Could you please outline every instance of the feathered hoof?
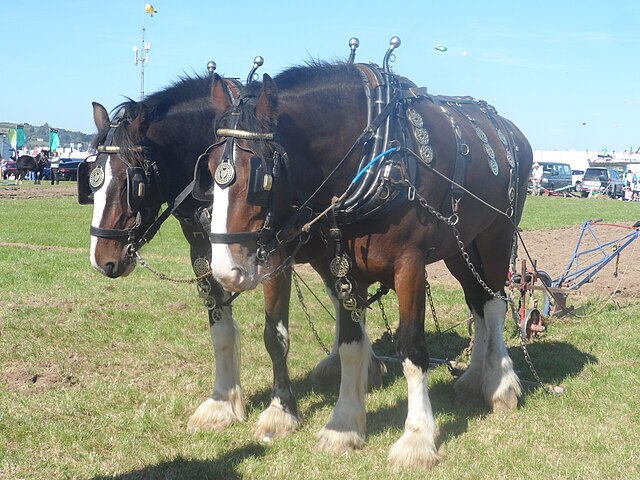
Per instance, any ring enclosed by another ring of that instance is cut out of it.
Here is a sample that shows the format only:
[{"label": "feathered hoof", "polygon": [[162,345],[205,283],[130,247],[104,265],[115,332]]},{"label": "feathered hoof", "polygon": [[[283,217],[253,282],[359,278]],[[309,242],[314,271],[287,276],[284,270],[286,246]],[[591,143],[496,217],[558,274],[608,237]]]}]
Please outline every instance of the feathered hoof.
[{"label": "feathered hoof", "polygon": [[468,404],[483,405],[483,399],[480,386],[478,383],[474,382],[472,378],[465,375],[463,375],[455,382],[454,387],[456,394],[456,402],[463,405]]},{"label": "feathered hoof", "polygon": [[425,433],[417,432],[405,432],[402,436],[392,447],[389,454],[389,463],[391,467],[395,469],[402,468],[416,468],[429,469],[434,467],[441,461],[433,441]]},{"label": "feathered hoof", "polygon": [[[319,362],[312,372],[311,376],[313,384],[318,388],[330,389],[339,387],[341,379],[341,367],[339,354],[332,354],[328,356]],[[369,363],[367,385],[369,391],[383,387],[384,377],[387,373],[387,368],[383,361],[372,355]]]},{"label": "feathered hoof", "polygon": [[337,353],[333,353],[322,359],[316,366],[312,372],[311,375],[312,382],[316,387],[326,389],[339,387],[341,376],[341,369],[340,358]]},{"label": "feathered hoof", "polygon": [[241,420],[234,413],[230,402],[216,400],[209,398],[199,406],[189,419],[187,429],[190,432],[214,430],[212,431],[221,431],[233,423]]},{"label": "feathered hoof", "polygon": [[268,442],[273,438],[287,436],[293,433],[300,425],[301,419],[291,414],[286,412],[281,408],[271,404],[266,410],[261,413],[256,426],[255,436],[258,440]]},{"label": "feathered hoof", "polygon": [[323,428],[318,434],[318,440],[315,447],[320,450],[337,453],[344,453],[358,449],[363,448],[365,444],[364,436],[359,434],[356,432],[341,432],[334,430]]},{"label": "feathered hoof", "polygon": [[489,406],[493,412],[504,412],[516,409],[518,404],[518,394],[514,388],[509,388],[508,390],[499,395],[495,395],[491,400]]},{"label": "feathered hoof", "polygon": [[368,383],[367,383],[369,391],[383,387],[383,380],[387,373],[387,368],[383,361],[376,357],[372,355],[370,359],[368,370]]}]

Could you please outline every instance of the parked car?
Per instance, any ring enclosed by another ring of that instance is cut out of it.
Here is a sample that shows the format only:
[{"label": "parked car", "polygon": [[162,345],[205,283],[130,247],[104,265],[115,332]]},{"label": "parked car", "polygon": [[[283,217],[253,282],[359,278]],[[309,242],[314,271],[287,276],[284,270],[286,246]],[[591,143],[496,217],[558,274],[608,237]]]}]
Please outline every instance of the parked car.
[{"label": "parked car", "polygon": [[617,198],[622,197],[625,183],[621,176],[615,168],[607,167],[589,167],[585,172],[581,186],[581,193],[584,198],[595,193],[605,193],[612,198]]},{"label": "parked car", "polygon": [[572,170],[571,175],[572,173],[572,183],[574,186],[574,190],[578,192],[582,190],[580,188],[582,181],[585,172],[582,170]]},{"label": "parked car", "polygon": [[[83,159],[71,158],[61,158],[60,163],[58,174],[60,180],[77,180],[77,170],[80,163],[84,161]],[[44,168],[42,178],[46,180],[51,180],[50,164]]]},{"label": "parked car", "polygon": [[15,178],[17,177],[17,173],[16,162],[13,160],[8,160],[7,163],[7,178]]},{"label": "parked car", "polygon": [[545,190],[556,190],[573,185],[572,179],[571,168],[569,164],[554,162],[537,162],[543,170],[543,175],[540,184],[541,188]]}]

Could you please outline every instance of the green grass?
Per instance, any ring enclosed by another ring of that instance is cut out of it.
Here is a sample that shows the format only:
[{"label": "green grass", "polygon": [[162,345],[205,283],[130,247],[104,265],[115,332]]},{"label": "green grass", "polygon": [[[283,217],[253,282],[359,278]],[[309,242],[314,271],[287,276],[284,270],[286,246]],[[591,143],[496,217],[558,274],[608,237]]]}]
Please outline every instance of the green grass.
[{"label": "green grass", "polygon": [[519,227],[525,230],[534,230],[546,228],[563,228],[582,224],[585,220],[596,219],[603,219],[607,222],[614,223],[622,223],[631,225],[640,219],[640,202],[625,202],[618,200],[612,200],[607,197],[589,198],[557,197],[541,196],[539,197],[529,197],[526,202],[523,217]]},{"label": "green grass", "polygon": [[[493,416],[480,407],[456,405],[452,378],[442,366],[429,373],[429,389],[439,431],[438,443],[445,460],[429,473],[417,471],[390,472],[386,460],[389,447],[400,436],[406,413],[406,383],[393,364],[385,388],[367,395],[367,443],[364,449],[345,455],[332,455],[314,450],[315,435],[327,420],[336,399],[336,392],[314,390],[308,375],[323,354],[306,323],[300,305],[292,299],[290,370],[305,421],[295,435],[266,444],[253,439],[253,426],[269,399],[271,365],[262,342],[262,299],[260,291],[240,295],[233,310],[242,332],[243,359],[242,380],[248,402],[248,421],[221,432],[187,433],[186,419],[211,392],[212,360],[207,320],[193,286],[160,281],[148,271],[138,269],[126,279],[110,280],[91,270],[88,259],[90,207],[77,206],[72,198],[38,200],[0,200],[0,365],[0,479],[82,478],[337,479],[366,479],[627,478],[639,478],[640,415],[638,409],[640,391],[639,302],[607,306],[595,317],[554,321],[543,338],[528,347],[543,380],[567,387],[561,398],[550,397],[537,387],[527,389],[518,411]],[[533,229],[577,225],[588,218],[600,217],[617,222],[636,221],[638,205],[590,199],[534,198],[526,205],[523,227]],[[175,220],[170,220],[142,253],[154,267],[178,277],[190,277],[187,248]],[[434,284],[433,294],[443,330],[454,326],[467,316],[460,289]],[[434,356],[462,356],[469,337],[462,325],[446,333],[446,343],[430,335],[429,348]],[[331,344],[333,323],[305,290],[306,303],[326,344]],[[525,378],[532,379],[511,325],[504,330],[512,359]],[[370,336],[374,341],[386,331],[376,309],[367,320]],[[391,294],[384,299],[392,324],[397,320],[397,300]],[[602,308],[598,297],[579,300],[587,312]],[[316,276],[304,276],[323,299],[325,295]]]}]

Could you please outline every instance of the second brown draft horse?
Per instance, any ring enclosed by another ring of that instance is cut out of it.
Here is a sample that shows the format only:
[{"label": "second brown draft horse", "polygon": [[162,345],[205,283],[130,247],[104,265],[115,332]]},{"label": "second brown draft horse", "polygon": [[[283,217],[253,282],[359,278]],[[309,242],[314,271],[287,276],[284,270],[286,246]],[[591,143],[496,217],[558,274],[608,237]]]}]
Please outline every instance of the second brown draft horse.
[{"label": "second brown draft horse", "polygon": [[[503,288],[509,271],[516,226],[522,214],[532,157],[531,146],[517,127],[484,102],[467,97],[436,97],[392,72],[388,60],[400,41],[393,38],[382,66],[316,63],[286,70],[273,79],[264,74],[263,82],[248,85],[234,104],[226,100],[226,110],[217,112],[217,143],[210,149],[209,168],[214,179],[211,230],[213,276],[228,292],[253,289],[262,281],[276,278],[295,262],[310,262],[323,279],[339,313],[338,346],[341,368],[340,395],[328,421],[319,433],[318,448],[342,452],[365,445],[365,393],[371,346],[365,330],[367,287],[376,282],[396,291],[399,306],[398,353],[408,385],[408,412],[402,437],[390,449],[389,460],[393,466],[430,467],[437,463],[436,428],[427,389],[428,356],[425,339],[425,265],[442,259],[462,286],[475,324],[475,340],[469,368],[454,384],[460,400],[483,400],[491,410],[515,409],[521,388],[502,336],[507,307]],[[213,105],[225,105],[224,84],[216,78]]]}]

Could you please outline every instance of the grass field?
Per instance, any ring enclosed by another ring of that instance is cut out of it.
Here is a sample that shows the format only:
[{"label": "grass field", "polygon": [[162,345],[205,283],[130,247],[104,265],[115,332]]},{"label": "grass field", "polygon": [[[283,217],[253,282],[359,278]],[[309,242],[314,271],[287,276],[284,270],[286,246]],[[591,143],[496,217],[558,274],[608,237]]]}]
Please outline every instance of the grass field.
[{"label": "grass field", "polygon": [[[430,395],[438,427],[438,444],[444,461],[430,472],[413,471],[391,472],[387,466],[387,451],[402,432],[406,410],[406,384],[397,366],[391,364],[385,387],[367,396],[367,444],[361,451],[335,456],[314,450],[316,432],[324,425],[337,397],[336,391],[317,391],[312,385],[308,374],[324,354],[307,325],[299,303],[292,300],[292,345],[289,364],[305,422],[293,436],[265,444],[253,439],[253,425],[269,400],[271,365],[262,342],[262,300],[260,290],[239,296],[233,313],[241,328],[243,352],[242,380],[248,405],[248,421],[221,432],[187,433],[186,422],[197,406],[211,394],[212,360],[207,321],[194,286],[162,281],[141,268],[125,279],[109,280],[91,269],[88,257],[90,208],[77,205],[72,197],[0,201],[0,478],[7,479],[240,479],[367,479],[640,478],[640,334],[638,330],[640,304],[605,305],[596,297],[581,298],[580,303],[586,313],[600,311],[593,317],[552,321],[545,336],[528,347],[543,381],[566,387],[561,397],[551,397],[539,388],[527,388],[517,411],[493,415],[478,407],[456,405],[452,378],[443,366],[429,373]],[[539,197],[528,200],[522,227],[527,230],[577,225],[588,218],[603,218],[609,221],[634,221],[640,218],[640,205],[620,202]],[[455,326],[467,316],[460,289],[435,284],[432,291],[443,330],[451,328],[443,340],[432,336],[428,347],[435,357],[458,355],[464,361],[469,336],[464,325]],[[142,253],[153,267],[175,277],[189,278],[188,250],[175,221],[171,219]],[[326,344],[332,343],[333,322],[306,291],[307,305]],[[504,329],[511,356],[524,379],[533,379],[520,350],[513,325]],[[374,310],[367,323],[372,341],[380,337],[385,329],[379,313]],[[397,318],[395,297],[389,294],[384,301],[393,324]],[[324,299],[318,278],[306,273],[304,277]],[[434,332],[433,322],[427,319],[428,331]]]}]

